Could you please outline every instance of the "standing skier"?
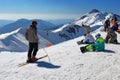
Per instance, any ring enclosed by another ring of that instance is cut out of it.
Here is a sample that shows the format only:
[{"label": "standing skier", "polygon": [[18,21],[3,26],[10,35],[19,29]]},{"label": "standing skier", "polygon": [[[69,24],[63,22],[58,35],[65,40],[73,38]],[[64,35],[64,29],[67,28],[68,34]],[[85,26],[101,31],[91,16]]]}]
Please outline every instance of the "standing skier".
[{"label": "standing skier", "polygon": [[104,31],[108,31],[110,27],[110,23],[109,18],[107,18],[104,24]]},{"label": "standing skier", "polygon": [[34,56],[36,56],[38,49],[38,41],[39,39],[37,33],[37,29],[36,25],[37,27],[37,22],[34,20],[33,20],[31,25],[30,26],[26,31],[26,34],[25,35],[26,39],[29,43],[29,48],[27,58],[28,56],[27,63],[28,63],[36,61],[38,59]]}]

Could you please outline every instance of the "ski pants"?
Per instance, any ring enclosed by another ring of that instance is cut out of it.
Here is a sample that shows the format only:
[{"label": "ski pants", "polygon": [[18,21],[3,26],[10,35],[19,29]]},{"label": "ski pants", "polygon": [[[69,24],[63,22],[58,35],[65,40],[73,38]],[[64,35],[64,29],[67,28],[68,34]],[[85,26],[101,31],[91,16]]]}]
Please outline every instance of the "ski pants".
[{"label": "ski pants", "polygon": [[107,33],[106,40],[105,38],[106,43],[115,43],[116,40],[117,42],[117,35],[114,31],[110,31]]},{"label": "ski pants", "polygon": [[28,58],[35,57],[37,53],[38,49],[38,43],[29,43],[29,47],[28,54]]}]

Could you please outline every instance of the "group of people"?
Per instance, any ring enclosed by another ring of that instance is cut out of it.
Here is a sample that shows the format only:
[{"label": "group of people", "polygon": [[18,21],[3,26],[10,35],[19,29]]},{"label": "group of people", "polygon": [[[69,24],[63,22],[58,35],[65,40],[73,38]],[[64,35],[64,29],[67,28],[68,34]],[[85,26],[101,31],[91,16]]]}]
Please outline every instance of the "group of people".
[{"label": "group of people", "polygon": [[83,53],[91,51],[103,51],[105,48],[105,43],[103,37],[102,38],[100,33],[99,33],[95,35],[96,41],[90,32],[89,34],[86,34],[89,36],[85,36],[85,39],[81,41],[83,41],[83,44],[88,44],[88,45],[81,47],[80,48],[81,52]]},{"label": "group of people", "polygon": [[[84,35],[85,37],[86,38],[78,43],[83,44],[89,44],[80,48],[80,49],[82,53],[89,51],[103,51],[105,48],[105,43],[116,43],[116,44],[118,43],[117,38],[117,34],[114,32],[118,30],[117,18],[115,16],[112,20],[112,24],[111,26],[113,27],[110,27],[110,23],[109,18],[105,21],[104,30],[107,31],[107,35],[105,39],[105,41],[101,36],[101,34],[97,33],[95,37],[96,37],[96,41],[94,38],[91,33],[92,30],[91,30],[89,26],[83,25],[82,24],[83,28],[85,28],[86,34]],[[36,56],[38,49],[38,41],[39,39],[37,33],[37,26],[36,28],[37,24],[37,21],[35,21],[33,20],[31,25],[30,25],[26,31],[26,36],[25,34],[26,39],[29,43],[29,48],[27,58],[28,56],[27,63],[29,63],[33,62],[37,60]]]},{"label": "group of people", "polygon": [[110,28],[110,22],[109,18],[105,21],[104,26],[105,31],[107,31],[107,35],[105,39],[105,42],[108,43],[116,43],[117,44],[118,43],[117,39],[117,35],[116,32],[118,31],[118,27],[117,18],[115,15],[112,19],[111,23],[112,23]]},{"label": "group of people", "polygon": [[81,47],[80,48],[81,52],[84,53],[88,51],[104,51],[105,47],[105,43],[111,43],[118,44],[117,35],[116,33],[118,30],[117,18],[115,15],[112,19],[111,24],[110,23],[109,18],[107,18],[104,24],[104,31],[107,31],[107,35],[105,39],[104,40],[102,36],[101,38],[101,34],[97,33],[99,34],[96,34],[95,38],[96,36],[96,41],[90,32],[89,29],[85,31],[88,32],[84,35],[85,37],[86,38],[78,42],[78,44],[88,44],[88,45]]}]

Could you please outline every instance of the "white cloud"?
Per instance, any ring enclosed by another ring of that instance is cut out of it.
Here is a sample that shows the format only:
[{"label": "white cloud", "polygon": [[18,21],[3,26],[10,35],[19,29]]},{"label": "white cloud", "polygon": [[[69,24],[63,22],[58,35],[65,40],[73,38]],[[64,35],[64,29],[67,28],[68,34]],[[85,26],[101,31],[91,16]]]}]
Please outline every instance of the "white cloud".
[{"label": "white cloud", "polygon": [[0,14],[0,19],[14,20],[22,18],[33,19],[47,19],[45,20],[50,19],[65,19],[76,18],[80,17],[80,15],[66,14],[13,14],[9,13],[11,14]]}]

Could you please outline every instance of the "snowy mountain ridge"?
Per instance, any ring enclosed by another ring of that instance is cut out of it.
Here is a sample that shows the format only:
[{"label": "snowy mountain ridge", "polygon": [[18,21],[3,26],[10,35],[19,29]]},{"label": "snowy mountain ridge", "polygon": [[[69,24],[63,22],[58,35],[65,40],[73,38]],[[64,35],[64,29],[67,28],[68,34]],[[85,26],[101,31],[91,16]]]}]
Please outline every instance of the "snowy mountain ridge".
[{"label": "snowy mountain ridge", "polygon": [[[81,17],[76,19],[73,21],[69,23],[63,25],[57,29],[53,30],[49,32],[51,34],[49,35],[53,35],[58,39],[54,39],[52,36],[48,37],[45,37],[45,38],[55,44],[57,44],[61,42],[66,41],[71,39],[76,38],[85,34],[85,31],[83,26],[82,28],[82,24],[87,25],[91,27],[93,32],[97,30],[98,29],[102,29],[105,21],[109,16],[111,22],[111,18],[112,19],[114,15],[117,15],[116,16],[118,20],[118,25],[120,25],[120,16],[118,15],[111,13],[104,12],[104,13],[101,12],[97,10],[93,10],[91,11],[88,13],[87,13]],[[70,32],[70,28],[74,28],[74,31]],[[43,36],[45,36],[44,33]]]},{"label": "snowy mountain ridge", "polygon": [[[16,30],[8,33],[2,34],[0,36],[0,51],[12,51],[23,52],[28,50],[28,42],[25,38],[25,34],[23,33],[24,29],[25,28],[19,28]],[[39,42],[40,42],[39,46],[40,44],[39,48],[46,47],[46,44],[50,42],[39,35],[37,36],[40,38]]]},{"label": "snowy mountain ridge", "polygon": [[[112,17],[116,14],[110,13],[105,13],[107,12],[103,13],[102,12],[95,10],[93,10],[88,13],[77,19],[69,23],[63,25],[57,29],[51,30],[52,29],[45,27],[47,26],[49,27],[53,25],[45,22],[41,22],[41,20],[38,20],[38,24],[41,24],[37,26],[38,28],[38,34],[40,37],[40,45],[44,45],[45,48],[46,43],[50,42],[54,44],[56,44],[66,41],[76,38],[85,34],[85,30],[84,29],[81,25],[83,24],[88,25],[92,28],[93,32],[95,32],[103,27],[103,26],[105,19],[109,17],[111,21]],[[13,23],[3,29],[0,29],[1,30],[7,31],[8,28],[8,31],[12,32],[13,32],[18,29],[20,28],[20,30],[16,33],[10,35],[9,33],[9,32],[5,33],[5,35],[9,35],[8,37],[3,37],[5,39],[0,40],[0,43],[2,47],[0,47],[1,52],[2,51],[6,50],[7,51],[26,51],[28,47],[27,46],[28,42],[26,41],[24,37],[26,29],[29,26],[26,26],[31,24],[31,20],[21,19],[15,22],[15,26],[13,26]],[[120,16],[117,15],[118,20],[118,24],[120,24]],[[71,33],[70,28],[74,28],[74,29]],[[40,27],[42,23],[45,25],[41,27]],[[43,40],[47,41],[44,44]],[[2,35],[4,34],[0,35],[1,37],[4,36]],[[10,29],[8,27],[12,27]],[[46,28],[45,30],[42,28]],[[19,27],[22,26],[24,27]],[[12,31],[11,30],[12,28]],[[21,38],[23,39],[20,39]],[[8,42],[10,43],[7,43]]]},{"label": "snowy mountain ridge", "polygon": [[21,29],[19,28],[16,30],[8,33],[2,34],[0,36],[0,40],[7,38],[7,37],[16,33]]},{"label": "snowy mountain ridge", "polygon": [[[26,29],[30,26],[32,20],[22,19],[21,19],[17,20],[17,21],[4,26],[5,27],[0,28],[0,34],[1,32],[0,37],[0,51],[18,51],[22,52],[27,50],[28,48],[28,43],[25,38],[25,33]],[[36,20],[38,23],[40,27],[38,27],[38,30],[42,30],[47,29],[47,30],[55,28],[54,24],[52,24],[48,22],[42,20],[36,19]],[[40,41],[39,42],[41,43],[39,48],[43,47],[47,46],[46,45],[49,41],[45,39],[39,34],[38,34],[40,38]]]},{"label": "snowy mountain ridge", "polygon": [[[16,21],[6,25],[1,28],[0,29],[0,33],[3,33],[10,32],[17,29],[21,27],[24,28],[26,28],[31,25],[32,20],[24,19],[19,19]],[[37,22],[39,27],[37,27],[41,30],[50,29],[54,29],[55,27],[55,25],[49,22],[39,19],[35,19]]]}]

